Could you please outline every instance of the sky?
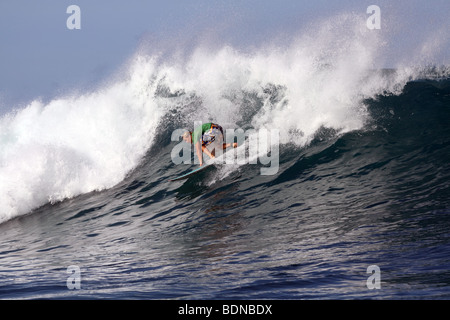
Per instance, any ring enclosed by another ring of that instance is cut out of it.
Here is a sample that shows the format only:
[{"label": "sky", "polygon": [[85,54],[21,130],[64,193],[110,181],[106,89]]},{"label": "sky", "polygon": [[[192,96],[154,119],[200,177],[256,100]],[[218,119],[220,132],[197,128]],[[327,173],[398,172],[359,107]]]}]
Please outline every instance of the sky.
[{"label": "sky", "polygon": [[[434,53],[437,63],[450,64],[450,45],[449,41],[450,19],[450,0],[369,0],[221,0],[120,0],[0,0],[0,112],[39,97],[45,99],[53,96],[69,88],[85,88],[100,81],[104,81],[120,68],[143,44],[156,50],[195,46],[198,42],[207,41],[219,44],[226,44],[243,49],[253,47],[274,39],[286,39],[294,36],[309,24],[322,19],[331,19],[341,12],[352,12],[368,19],[367,6],[378,5],[381,11],[381,29],[377,30],[388,40],[390,65],[379,67],[395,67],[395,59],[400,55],[404,56],[416,49],[423,42],[437,40],[440,44]],[[66,12],[69,5],[77,5],[80,9],[80,29],[67,29],[67,21],[71,15]]]}]

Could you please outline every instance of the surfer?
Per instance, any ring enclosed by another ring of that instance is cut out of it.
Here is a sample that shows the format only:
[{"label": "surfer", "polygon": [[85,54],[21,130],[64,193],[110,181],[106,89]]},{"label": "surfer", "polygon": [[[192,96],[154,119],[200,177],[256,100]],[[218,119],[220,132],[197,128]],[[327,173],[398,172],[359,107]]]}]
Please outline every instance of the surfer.
[{"label": "surfer", "polygon": [[222,126],[214,123],[206,123],[194,129],[194,132],[190,131],[184,132],[183,136],[183,140],[188,143],[194,143],[194,148],[198,157],[200,165],[203,166],[202,151],[208,155],[211,159],[215,159],[215,148],[221,148],[224,150],[231,146],[234,148],[238,147],[237,143],[223,143],[224,139]]}]

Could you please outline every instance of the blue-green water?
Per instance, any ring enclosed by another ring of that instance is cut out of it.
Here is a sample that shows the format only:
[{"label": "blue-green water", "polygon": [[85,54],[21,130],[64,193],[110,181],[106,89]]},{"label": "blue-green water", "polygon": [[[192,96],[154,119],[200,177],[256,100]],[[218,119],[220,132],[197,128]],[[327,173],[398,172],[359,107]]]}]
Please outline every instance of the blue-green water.
[{"label": "blue-green water", "polygon": [[[170,130],[159,130],[159,147],[150,148],[139,165],[118,185],[103,191],[87,193],[55,204],[47,204],[29,214],[13,218],[0,225],[0,299],[56,298],[119,299],[134,298],[157,299],[175,298],[190,299],[265,299],[450,298],[450,84],[448,80],[409,81],[399,95],[380,95],[364,101],[370,116],[363,128],[340,134],[324,129],[317,133],[314,140],[302,147],[286,144],[280,145],[280,169],[274,176],[259,176],[259,166],[249,164],[240,166],[219,180],[222,167],[209,169],[185,181],[173,182],[167,181],[190,166],[178,167],[168,160],[174,143],[170,141]],[[370,264],[380,266],[381,289],[369,290],[366,284]],[[67,268],[73,265],[80,267],[80,289],[69,290]]]}]

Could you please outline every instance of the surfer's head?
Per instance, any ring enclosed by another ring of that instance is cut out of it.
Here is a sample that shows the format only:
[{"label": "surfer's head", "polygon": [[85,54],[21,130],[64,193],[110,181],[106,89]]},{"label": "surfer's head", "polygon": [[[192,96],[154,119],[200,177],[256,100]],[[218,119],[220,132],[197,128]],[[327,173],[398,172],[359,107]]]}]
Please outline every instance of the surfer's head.
[{"label": "surfer's head", "polygon": [[184,135],[182,136],[184,141],[188,143],[192,143],[192,132],[190,131],[186,131],[182,134]]}]

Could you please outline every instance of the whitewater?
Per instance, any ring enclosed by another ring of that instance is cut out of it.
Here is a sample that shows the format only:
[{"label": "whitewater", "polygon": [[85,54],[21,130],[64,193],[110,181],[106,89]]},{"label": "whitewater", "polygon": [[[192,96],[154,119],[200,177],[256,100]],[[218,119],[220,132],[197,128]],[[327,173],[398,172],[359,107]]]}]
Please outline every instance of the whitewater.
[{"label": "whitewater", "polygon": [[[381,69],[375,62],[383,61],[386,42],[379,34],[367,29],[363,20],[349,13],[316,23],[283,46],[269,43],[247,50],[227,45],[198,44],[195,48],[168,52],[143,44],[114,75],[89,90],[66,93],[44,102],[38,98],[1,116],[0,121],[0,244],[0,298],[216,298],[314,298],[429,297],[448,298],[450,283],[447,273],[449,247],[448,227],[449,201],[449,68],[422,66],[409,55],[393,69]],[[182,182],[168,181],[193,167],[171,162],[172,132],[178,129],[192,129],[195,121],[219,123],[226,129],[279,131],[279,171],[273,176],[260,176],[260,164],[238,164],[218,166]],[[367,266],[379,265],[388,284],[384,290],[374,292],[366,289]],[[83,275],[81,290],[68,290],[66,283],[68,266],[79,266]],[[418,52],[433,52],[435,42],[419,47]]]},{"label": "whitewater", "polygon": [[[195,121],[207,122],[213,120],[229,128],[248,127],[281,129],[280,143],[292,142],[300,146],[306,145],[320,128],[325,127],[344,132],[361,128],[367,116],[362,100],[384,91],[391,91],[401,87],[405,80],[387,80],[373,75],[369,76],[381,39],[352,25],[354,17],[343,16],[338,29],[335,20],[323,26],[313,36],[307,35],[296,40],[287,48],[268,47],[252,53],[243,53],[228,46],[217,49],[199,47],[187,58],[165,58],[158,55],[148,55],[138,52],[128,62],[128,71],[92,92],[79,93],[55,99],[45,104],[38,100],[1,118],[1,194],[0,222],[29,212],[48,202],[53,203],[85,193],[112,187],[124,179],[129,172],[136,168],[153,142],[159,123],[175,109],[184,119],[176,125],[192,126]],[[254,95],[264,101],[262,107],[244,105],[242,101],[247,95]],[[349,27],[354,30],[345,37],[336,37]],[[276,98],[269,98],[267,92],[277,90]],[[167,99],[167,95],[177,94],[182,96],[176,99]]]}]

